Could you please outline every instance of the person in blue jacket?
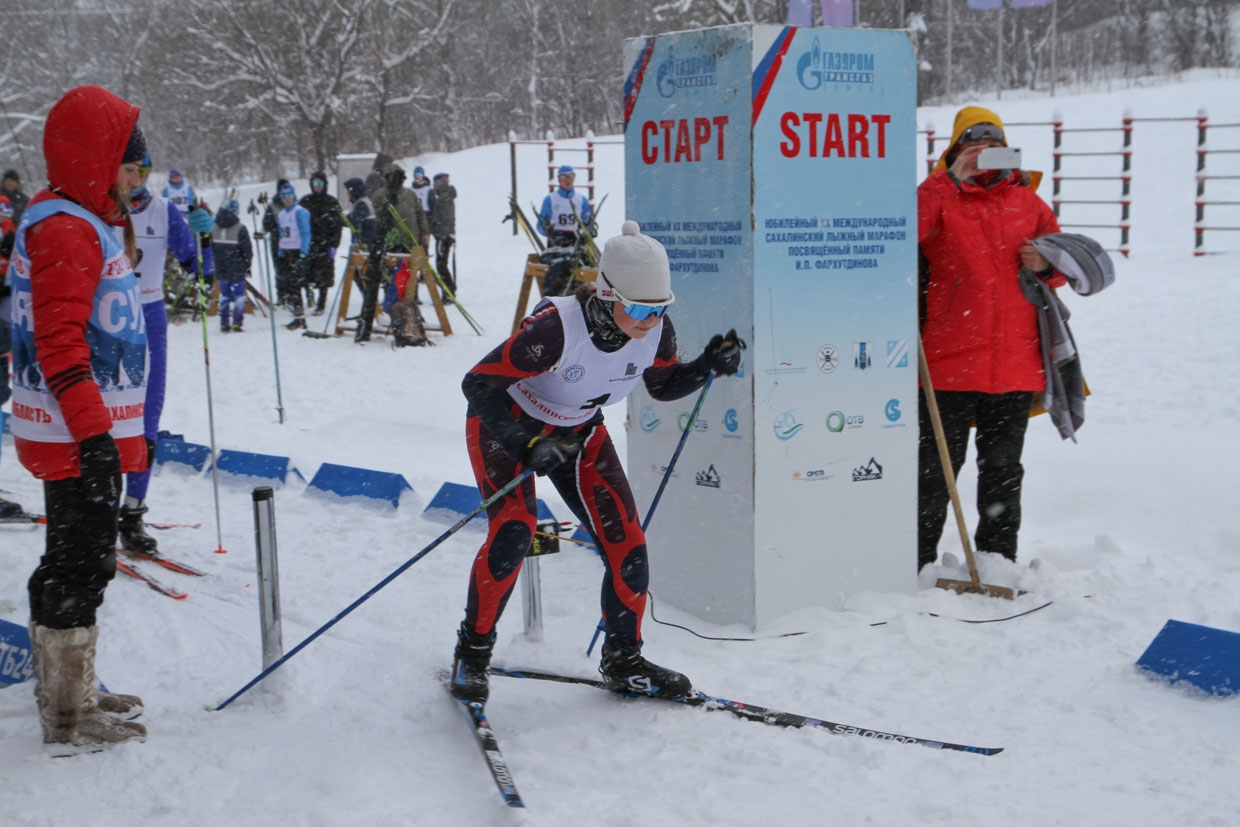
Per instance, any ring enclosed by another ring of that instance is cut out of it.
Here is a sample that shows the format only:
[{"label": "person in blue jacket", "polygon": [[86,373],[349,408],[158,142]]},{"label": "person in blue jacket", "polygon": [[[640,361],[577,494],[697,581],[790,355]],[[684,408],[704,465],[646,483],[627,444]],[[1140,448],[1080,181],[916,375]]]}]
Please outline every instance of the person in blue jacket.
[{"label": "person in blue jacket", "polygon": [[161,192],[162,197],[171,202],[182,215],[187,215],[192,206],[198,203],[197,196],[194,191],[176,167],[168,169],[168,182]]},{"label": "person in blue jacket", "polygon": [[284,281],[285,285],[284,293],[288,298],[295,318],[285,327],[290,330],[306,329],[303,289],[306,285],[305,261],[309,255],[311,240],[311,221],[309,211],[298,204],[295,188],[288,182],[280,187],[278,195],[281,205],[277,218],[278,229],[277,282]]},{"label": "person in blue jacket", "polygon": [[[184,269],[193,273],[198,273],[198,245],[195,241],[196,233],[201,244],[204,274],[209,278],[214,269],[211,239],[212,218],[208,210],[195,205],[184,215],[172,201],[152,193],[147,184],[152,165],[151,157],[148,151],[139,168],[141,185],[130,191],[131,208],[130,215],[140,256],[135,268],[147,334],[149,361],[144,419],[144,435],[153,444],[157,436],[165,398],[168,344],[168,322],[164,299],[163,285],[167,255],[169,250]],[[148,510],[146,503],[150,474],[149,465],[147,470],[127,473],[126,478],[126,497],[119,511],[118,532],[121,547],[134,552],[151,555],[158,553],[157,541],[145,531],[143,519]],[[116,228],[118,239],[123,238],[121,228]]]},{"label": "person in blue jacket", "polygon": [[585,195],[574,190],[575,170],[569,165],[561,165],[557,171],[558,187],[546,196],[539,211],[538,229],[547,239],[547,246],[539,259],[549,267],[543,281],[543,294],[551,297],[568,293],[573,269],[583,262],[583,254],[587,249],[585,237],[593,220],[593,211]]}]

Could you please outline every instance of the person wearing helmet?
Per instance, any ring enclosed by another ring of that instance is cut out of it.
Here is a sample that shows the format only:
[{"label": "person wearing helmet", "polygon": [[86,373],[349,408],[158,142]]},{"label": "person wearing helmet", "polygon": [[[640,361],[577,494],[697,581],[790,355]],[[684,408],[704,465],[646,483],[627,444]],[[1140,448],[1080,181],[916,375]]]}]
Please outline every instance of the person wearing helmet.
[{"label": "person wearing helmet", "polygon": [[584,237],[593,221],[593,211],[585,194],[575,191],[575,169],[569,165],[561,165],[557,171],[558,187],[545,197],[539,212],[538,229],[547,239],[547,245],[539,259],[549,267],[542,281],[543,294],[554,296],[570,292],[573,284],[572,271],[584,262],[589,247]]},{"label": "person wearing helmet", "polygon": [[[673,302],[667,253],[658,241],[640,233],[637,222],[625,221],[620,236],[608,240],[603,251],[597,286],[585,285],[573,296],[543,298],[515,333],[476,364],[465,376],[462,388],[468,402],[466,429],[468,450],[480,493],[488,498],[527,469],[547,478],[589,532],[605,564],[601,602],[606,631],[600,671],[613,691],[677,697],[691,691],[689,678],[643,659],[641,628],[648,583],[647,546],[632,492],[604,421],[601,407],[622,401],[640,380],[654,399],[670,402],[702,388],[711,373],[735,375],[744,346],[734,330],[712,338],[699,358],[685,364],[678,360],[675,328],[666,312]],[[473,563],[450,682],[452,694],[462,700],[484,703],[488,695],[487,670],[496,637],[496,626],[533,539],[536,522],[535,480],[532,476],[488,509],[488,534]]]}]

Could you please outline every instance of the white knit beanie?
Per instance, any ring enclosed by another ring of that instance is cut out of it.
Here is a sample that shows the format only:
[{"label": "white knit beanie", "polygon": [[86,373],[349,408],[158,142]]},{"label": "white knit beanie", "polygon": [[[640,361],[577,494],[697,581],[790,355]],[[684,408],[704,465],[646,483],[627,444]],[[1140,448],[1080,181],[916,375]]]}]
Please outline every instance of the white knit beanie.
[{"label": "white knit beanie", "polygon": [[670,268],[667,254],[662,244],[649,236],[641,234],[638,223],[627,219],[622,226],[622,235],[607,240],[602,253],[597,291],[598,298],[615,301],[617,294],[630,302],[657,305],[669,305],[675,300],[670,285]]}]

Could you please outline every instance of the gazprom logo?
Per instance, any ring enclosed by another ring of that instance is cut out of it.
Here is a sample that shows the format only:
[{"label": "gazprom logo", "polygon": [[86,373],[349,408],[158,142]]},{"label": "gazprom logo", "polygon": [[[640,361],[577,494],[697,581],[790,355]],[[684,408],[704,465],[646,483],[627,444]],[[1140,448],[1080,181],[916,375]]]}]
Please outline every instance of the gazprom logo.
[{"label": "gazprom logo", "polygon": [[716,56],[707,54],[694,54],[685,58],[677,59],[674,51],[670,51],[667,58],[660,64],[657,73],[657,88],[662,97],[671,97],[678,89],[715,86],[717,82],[716,71]]},{"label": "gazprom logo", "polygon": [[873,84],[875,80],[875,57],[873,53],[857,52],[838,52],[822,50],[819,40],[815,37],[809,50],[798,60],[796,73],[798,80],[805,89],[814,90],[829,84],[842,83],[858,83]]}]

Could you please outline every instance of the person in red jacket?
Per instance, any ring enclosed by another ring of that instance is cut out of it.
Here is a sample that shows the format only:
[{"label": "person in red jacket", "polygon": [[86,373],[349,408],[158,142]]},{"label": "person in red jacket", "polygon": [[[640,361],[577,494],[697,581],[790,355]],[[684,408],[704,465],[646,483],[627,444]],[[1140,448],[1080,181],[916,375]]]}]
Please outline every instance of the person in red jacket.
[{"label": "person in red jacket", "polygon": [[[951,144],[918,190],[918,235],[922,262],[921,295],[921,336],[954,470],[957,474],[964,463],[971,425],[976,425],[979,521],[975,535],[975,548],[1015,560],[1021,519],[1022,451],[1033,396],[1045,387],[1036,310],[1022,293],[1017,274],[1024,266],[1057,287],[1066,281],[1029,242],[1060,230],[1053,212],[1034,191],[1041,175],[1016,169],[981,170],[977,158],[984,148],[1006,146],[1003,124],[997,114],[981,107],[966,107],[956,115]],[[923,392],[918,396],[921,428],[919,449],[918,570],[934,562],[950,499]]]},{"label": "person in red jacket", "polygon": [[[93,668],[98,637],[96,613],[114,573],[122,473],[146,469],[149,449],[143,433],[147,352],[144,318],[132,263],[137,259],[133,230],[127,216],[129,191],[141,185],[139,166],[146,153],[137,107],[97,86],[82,86],[69,91],[48,111],[43,144],[49,184],[30,201],[16,236],[10,269],[14,359],[12,429],[20,462],[43,483],[47,521],[45,551],[28,583],[35,691],[46,743],[91,748],[146,736],[144,726],[124,719],[141,711],[140,698],[97,692]],[[125,227],[124,244],[117,239],[112,227]]]}]

